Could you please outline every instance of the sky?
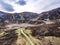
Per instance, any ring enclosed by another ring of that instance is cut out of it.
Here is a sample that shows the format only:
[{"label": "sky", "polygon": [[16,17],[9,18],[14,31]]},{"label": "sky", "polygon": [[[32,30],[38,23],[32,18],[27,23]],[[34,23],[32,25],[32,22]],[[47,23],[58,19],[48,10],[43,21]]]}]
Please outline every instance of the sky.
[{"label": "sky", "polygon": [[60,0],[0,0],[0,11],[12,13],[16,13],[25,12],[31,12],[40,13],[46,11],[52,10],[52,9],[60,7]]}]

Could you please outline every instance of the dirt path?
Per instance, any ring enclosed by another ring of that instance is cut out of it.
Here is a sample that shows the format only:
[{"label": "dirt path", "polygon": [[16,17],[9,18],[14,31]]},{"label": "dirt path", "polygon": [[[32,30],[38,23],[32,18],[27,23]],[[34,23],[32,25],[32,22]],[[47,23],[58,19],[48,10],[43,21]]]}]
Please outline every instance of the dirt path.
[{"label": "dirt path", "polygon": [[34,44],[30,38],[24,33],[24,28],[19,29],[21,30],[21,32],[27,39],[30,43],[31,45],[35,45]]}]

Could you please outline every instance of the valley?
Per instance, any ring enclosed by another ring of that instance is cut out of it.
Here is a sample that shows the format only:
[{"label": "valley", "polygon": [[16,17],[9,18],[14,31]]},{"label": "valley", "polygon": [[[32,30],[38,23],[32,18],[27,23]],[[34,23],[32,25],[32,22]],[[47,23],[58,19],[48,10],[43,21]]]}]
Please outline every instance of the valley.
[{"label": "valley", "polygon": [[60,8],[57,8],[52,10],[44,12],[43,12],[39,14],[31,12],[27,12],[17,13],[12,13],[14,14],[2,12],[0,10],[0,45],[60,45]]}]

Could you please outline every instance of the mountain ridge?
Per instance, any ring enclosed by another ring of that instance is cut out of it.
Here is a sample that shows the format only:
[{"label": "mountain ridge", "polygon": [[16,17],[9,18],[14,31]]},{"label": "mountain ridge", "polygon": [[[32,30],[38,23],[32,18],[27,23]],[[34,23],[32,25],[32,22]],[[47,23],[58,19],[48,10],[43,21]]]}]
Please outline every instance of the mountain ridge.
[{"label": "mountain ridge", "polygon": [[60,7],[49,11],[43,12],[39,14],[38,13],[28,12],[16,13],[9,13],[1,12],[0,10],[0,23],[24,23],[37,24],[35,23],[39,24],[43,21],[40,20],[48,20],[46,19],[53,20],[60,19]]}]

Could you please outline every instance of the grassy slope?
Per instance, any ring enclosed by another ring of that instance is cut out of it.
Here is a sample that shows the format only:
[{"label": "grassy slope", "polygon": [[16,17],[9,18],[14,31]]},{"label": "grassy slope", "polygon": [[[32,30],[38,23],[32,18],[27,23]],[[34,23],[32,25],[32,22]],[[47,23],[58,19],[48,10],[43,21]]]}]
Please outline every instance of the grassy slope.
[{"label": "grassy slope", "polygon": [[[45,36],[45,37],[41,39],[36,39],[38,38],[34,37],[30,34],[31,32],[31,31],[26,29],[24,32],[31,38],[35,45],[51,45],[49,44],[56,45],[60,45],[60,37],[49,36]],[[21,33],[19,29],[17,30],[16,31],[17,35],[18,33],[18,38],[16,42],[16,45],[30,45],[29,42],[28,40],[27,42],[27,40]],[[0,36],[5,34],[5,32],[0,30]]]},{"label": "grassy slope", "polygon": [[[54,45],[60,45],[60,37],[49,36],[45,36],[45,37],[41,39],[36,39],[38,38],[34,37],[30,34],[32,32],[29,30],[25,30],[24,32],[29,36],[34,43],[36,45],[51,45],[49,44]],[[29,45],[29,43],[24,36],[21,35],[19,36],[23,38],[21,39],[25,39],[26,45]]]}]

